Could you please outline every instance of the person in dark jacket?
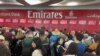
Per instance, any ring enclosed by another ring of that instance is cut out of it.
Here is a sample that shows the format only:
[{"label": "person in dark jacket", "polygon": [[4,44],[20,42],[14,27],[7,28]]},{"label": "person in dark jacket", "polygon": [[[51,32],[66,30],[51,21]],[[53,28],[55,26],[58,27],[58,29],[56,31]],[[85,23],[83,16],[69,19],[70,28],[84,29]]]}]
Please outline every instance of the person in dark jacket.
[{"label": "person in dark jacket", "polygon": [[54,56],[62,56],[64,52],[64,49],[62,45],[63,43],[63,38],[59,37],[53,47],[54,49]]},{"label": "person in dark jacket", "polygon": [[76,32],[74,36],[73,34],[74,38],[73,38],[75,42],[77,45],[78,51],[79,49],[78,56],[83,56],[86,51],[86,46],[81,42],[84,36],[82,36],[84,35],[78,32]]},{"label": "person in dark jacket", "polygon": [[99,43],[96,50],[96,55],[100,56],[100,41]]},{"label": "person in dark jacket", "polygon": [[[46,46],[47,42],[46,39],[47,41],[48,32],[43,30],[40,30],[39,33],[40,36],[38,38],[34,38],[33,41],[34,42],[37,44],[40,42],[41,42],[42,46],[43,49],[41,50],[45,52],[41,53],[44,55],[42,56],[48,56],[47,51],[48,53],[48,47]],[[37,41],[36,42],[36,40],[37,40]],[[39,41],[39,42],[38,43],[38,41]],[[34,49],[33,50],[34,52]]]},{"label": "person in dark jacket", "polygon": [[77,44],[73,42],[72,42],[67,49],[66,54],[67,55],[78,55],[78,51]]},{"label": "person in dark jacket", "polygon": [[32,56],[48,56],[46,54],[46,50],[44,48],[40,39],[37,38],[33,40],[35,41],[32,42],[32,46],[34,50],[33,49]]}]

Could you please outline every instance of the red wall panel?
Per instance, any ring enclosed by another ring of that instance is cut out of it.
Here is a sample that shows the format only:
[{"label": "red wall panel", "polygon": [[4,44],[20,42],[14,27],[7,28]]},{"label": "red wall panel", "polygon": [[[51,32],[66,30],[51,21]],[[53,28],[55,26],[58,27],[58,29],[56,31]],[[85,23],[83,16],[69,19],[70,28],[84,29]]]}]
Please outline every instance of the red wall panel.
[{"label": "red wall panel", "polygon": [[[91,32],[96,31],[100,31],[100,10],[64,10],[66,9],[58,10],[52,10],[54,9],[50,10],[49,9],[47,10],[41,10],[43,9],[39,10],[35,10],[35,9],[33,10],[0,10],[0,26],[14,27],[25,26],[23,27],[35,26],[37,28],[44,26],[48,29],[52,28],[55,29],[53,28],[65,29],[65,28],[69,30],[67,31],[74,30],[89,30]],[[29,19],[28,14],[29,16],[28,11],[32,11],[33,12],[29,15],[31,16],[34,18],[30,18]],[[41,14],[38,14],[39,13]]]}]

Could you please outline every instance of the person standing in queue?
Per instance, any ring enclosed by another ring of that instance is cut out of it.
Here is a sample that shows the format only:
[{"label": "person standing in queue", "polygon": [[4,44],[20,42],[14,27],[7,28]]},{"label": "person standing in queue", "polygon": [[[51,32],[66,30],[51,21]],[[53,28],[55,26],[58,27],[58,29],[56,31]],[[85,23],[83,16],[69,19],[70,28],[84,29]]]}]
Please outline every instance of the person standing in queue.
[{"label": "person standing in queue", "polygon": [[55,43],[53,47],[54,51],[54,56],[63,56],[63,54],[65,50],[63,46],[62,47],[63,41],[64,41],[62,37],[59,37]]},{"label": "person standing in queue", "polygon": [[10,51],[8,47],[5,43],[5,39],[3,35],[0,35],[0,56],[11,56],[11,55]]},{"label": "person standing in queue", "polygon": [[[33,51],[32,56],[47,56],[47,52],[45,47],[43,45],[44,41],[47,40],[48,32],[44,31],[45,30],[40,30],[39,33],[40,36],[38,38],[34,38],[32,44],[33,47]],[[35,47],[34,48],[34,46],[35,46]]]},{"label": "person standing in queue", "polygon": [[32,52],[32,44],[31,46],[33,38],[34,34],[33,36],[33,31],[28,31],[27,33],[26,31],[26,36],[25,37],[22,41],[22,56],[31,56]]}]

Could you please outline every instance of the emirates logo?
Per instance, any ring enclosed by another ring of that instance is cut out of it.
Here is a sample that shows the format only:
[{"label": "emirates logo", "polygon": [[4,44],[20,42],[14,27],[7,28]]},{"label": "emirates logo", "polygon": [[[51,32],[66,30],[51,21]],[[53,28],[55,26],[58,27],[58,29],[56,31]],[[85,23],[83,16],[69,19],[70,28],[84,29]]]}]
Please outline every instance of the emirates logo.
[{"label": "emirates logo", "polygon": [[72,11],[70,11],[69,14],[70,17],[73,17],[74,16],[74,12]]},{"label": "emirates logo", "polygon": [[70,11],[68,16],[65,16],[66,19],[77,19],[77,16],[74,16],[74,12],[72,11]]}]

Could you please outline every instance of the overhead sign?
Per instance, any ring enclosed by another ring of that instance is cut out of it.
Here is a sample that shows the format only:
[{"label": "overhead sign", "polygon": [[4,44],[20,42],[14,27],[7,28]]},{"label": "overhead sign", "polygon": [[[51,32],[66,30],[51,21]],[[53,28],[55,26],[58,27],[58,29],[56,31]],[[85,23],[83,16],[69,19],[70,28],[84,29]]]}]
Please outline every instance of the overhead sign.
[{"label": "overhead sign", "polygon": [[96,10],[62,10],[64,9],[60,10],[51,10],[53,9],[47,10],[41,10],[43,9],[39,10],[33,9],[35,10],[0,10],[0,18],[15,18],[20,19],[18,18],[29,19],[87,19],[96,18],[94,19],[98,18],[96,19],[100,18],[100,11]]},{"label": "overhead sign", "polygon": [[10,10],[11,9],[7,10],[0,10],[0,26],[16,27],[21,26],[29,27],[30,26],[35,26],[37,28],[44,26],[48,28],[48,29],[50,28],[54,28],[52,29],[57,28],[58,28],[62,29],[63,27],[63,29],[66,28],[69,30],[75,29],[76,30],[85,29],[91,31],[99,31],[100,29],[100,10],[72,10],[58,9],[60,10],[56,9],[47,9],[41,10],[43,9],[37,10],[39,9],[25,10],[21,9],[17,10],[18,9],[14,10]]}]

